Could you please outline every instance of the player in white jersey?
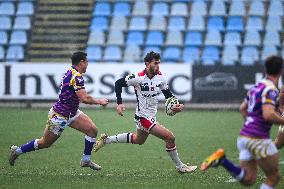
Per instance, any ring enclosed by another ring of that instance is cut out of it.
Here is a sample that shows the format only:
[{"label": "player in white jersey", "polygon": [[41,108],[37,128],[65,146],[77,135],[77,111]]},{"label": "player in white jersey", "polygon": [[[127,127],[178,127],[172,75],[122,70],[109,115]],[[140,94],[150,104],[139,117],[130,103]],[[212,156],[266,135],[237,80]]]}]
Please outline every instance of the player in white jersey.
[{"label": "player in white jersey", "polygon": [[[173,161],[175,163],[176,169],[179,173],[189,173],[194,171],[198,166],[188,166],[181,161],[177,152],[175,141],[175,137],[172,132],[161,125],[156,121],[156,117],[158,100],[158,95],[163,93],[166,99],[173,97],[173,96],[168,86],[166,81],[159,70],[160,58],[160,54],[152,51],[145,56],[144,60],[146,67],[143,71],[137,74],[129,75],[116,81],[115,85],[115,89],[117,100],[117,113],[121,116],[123,116],[123,111],[125,110],[125,106],[123,105],[121,95],[122,91],[122,87],[133,86],[137,97],[137,104],[135,117],[136,127],[136,133],[124,133],[111,136],[107,136],[106,134],[102,134],[100,138],[96,142],[94,150],[97,151],[107,144],[114,143],[129,143],[143,145],[150,133],[151,134],[165,141],[166,145],[166,150]],[[183,104],[177,104],[172,111],[179,112],[183,110],[184,106]]]}]

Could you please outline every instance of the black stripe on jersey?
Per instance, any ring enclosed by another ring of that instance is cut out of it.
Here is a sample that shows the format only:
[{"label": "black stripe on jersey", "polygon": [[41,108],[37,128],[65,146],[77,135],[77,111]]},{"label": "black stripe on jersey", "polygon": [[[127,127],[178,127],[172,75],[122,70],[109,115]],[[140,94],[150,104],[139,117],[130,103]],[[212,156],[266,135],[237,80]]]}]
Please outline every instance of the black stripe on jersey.
[{"label": "black stripe on jersey", "polygon": [[137,91],[135,88],[135,92],[137,103],[138,111],[140,111],[139,105],[139,101]]}]

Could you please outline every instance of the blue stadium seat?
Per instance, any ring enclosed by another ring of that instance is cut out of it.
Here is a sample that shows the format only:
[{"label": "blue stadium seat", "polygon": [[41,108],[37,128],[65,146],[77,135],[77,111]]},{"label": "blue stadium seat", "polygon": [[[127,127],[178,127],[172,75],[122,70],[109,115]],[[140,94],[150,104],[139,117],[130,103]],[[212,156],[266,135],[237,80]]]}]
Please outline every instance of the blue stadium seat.
[{"label": "blue stadium seat", "polygon": [[86,52],[88,55],[88,59],[90,62],[97,61],[101,61],[102,57],[102,50],[100,46],[88,46],[86,50]]},{"label": "blue stadium seat", "polygon": [[154,4],[153,2],[151,14],[154,15],[159,15],[168,16],[169,14],[169,7],[167,3],[163,2],[155,2]]},{"label": "blue stadium seat", "polygon": [[244,65],[252,65],[257,62],[259,61],[259,52],[256,47],[250,46],[247,46],[243,47],[242,51],[241,60],[241,64]]},{"label": "blue stadium seat", "polygon": [[241,16],[245,15],[245,6],[243,1],[239,0],[235,0],[231,1],[231,2],[229,10],[229,15],[232,16]]},{"label": "blue stadium seat", "polygon": [[11,16],[15,14],[15,6],[13,2],[4,2],[0,3],[0,15],[4,15]]},{"label": "blue stadium seat", "polygon": [[89,36],[87,44],[90,45],[104,45],[105,43],[105,33],[103,31],[99,30],[92,30]]},{"label": "blue stadium seat", "polygon": [[105,17],[94,17],[92,20],[91,27],[90,25],[90,30],[108,30],[109,26],[108,25],[108,19]]},{"label": "blue stadium seat", "polygon": [[191,16],[190,21],[189,19],[188,30],[199,31],[204,31],[205,29],[205,24],[204,17],[202,16]]},{"label": "blue stadium seat", "polygon": [[146,41],[146,45],[157,45],[162,46],[164,43],[165,38],[163,33],[159,31],[149,31],[147,34]]},{"label": "blue stadium seat", "polygon": [[219,31],[215,30],[208,30],[206,35],[204,44],[206,45],[221,46],[222,44],[221,33]]},{"label": "blue stadium seat", "polygon": [[178,2],[173,2],[171,8],[171,15],[174,16],[188,16],[188,10],[187,5],[186,3]]},{"label": "blue stadium seat", "polygon": [[130,45],[126,46],[124,53],[123,61],[126,62],[140,62],[141,60],[141,50],[139,46],[137,45]]},{"label": "blue stadium seat", "polygon": [[5,52],[3,47],[1,45],[0,48],[0,61],[3,61],[5,56]]},{"label": "blue stadium seat", "polygon": [[233,17],[229,17],[227,21],[227,31],[234,31],[243,32],[244,28],[244,23],[242,17],[236,16],[231,16]]},{"label": "blue stadium seat", "polygon": [[261,43],[261,39],[260,35],[258,31],[247,31],[244,37],[244,45],[249,46],[259,46]]},{"label": "blue stadium seat", "polygon": [[179,62],[181,57],[181,52],[180,48],[176,47],[166,47],[164,51],[163,52],[162,61],[165,62]]},{"label": "blue stadium seat", "polygon": [[253,16],[251,17],[249,17],[247,22],[246,29],[247,30],[251,30],[262,31],[264,28],[263,21],[261,17]]},{"label": "blue stadium seat", "polygon": [[213,65],[220,61],[219,53],[219,49],[217,47],[211,46],[206,46],[203,51],[202,53],[201,60],[203,65]]},{"label": "blue stadium seat", "polygon": [[264,36],[263,44],[266,45],[273,45],[280,46],[280,37],[278,33],[278,31],[267,31]]},{"label": "blue stadium seat", "polygon": [[143,32],[133,31],[132,32],[128,32],[126,44],[129,45],[143,45],[144,43],[144,36]]},{"label": "blue stadium seat", "polygon": [[193,15],[197,16],[195,15],[202,16],[206,16],[207,14],[207,4],[203,1],[193,1],[191,8],[190,13],[193,17]]},{"label": "blue stadium seat", "polygon": [[160,30],[162,31],[166,30],[166,20],[164,16],[154,16],[152,17],[151,17],[149,25],[149,30]]},{"label": "blue stadium seat", "polygon": [[148,16],[150,14],[149,7],[149,3],[146,1],[135,1],[133,7],[133,15],[136,16]]},{"label": "blue stadium seat", "polygon": [[110,30],[107,42],[108,45],[124,45],[124,35],[122,31],[120,30]]},{"label": "blue stadium seat", "polygon": [[226,45],[225,47],[224,45],[222,60],[222,64],[225,65],[235,65],[239,60],[239,54],[237,46],[233,45]]},{"label": "blue stadium seat", "polygon": [[0,31],[0,45],[4,45],[8,44],[8,36],[6,31]]},{"label": "blue stadium seat", "polygon": [[168,26],[168,30],[177,30],[181,31],[185,30],[186,26],[185,19],[182,17],[173,17],[175,16],[171,17],[170,16]]},{"label": "blue stadium seat", "polygon": [[111,22],[110,29],[113,30],[127,30],[127,18],[124,16],[113,16]]},{"label": "blue stadium seat", "polygon": [[283,16],[283,5],[281,1],[279,0],[271,0],[270,3],[268,10],[268,15]]},{"label": "blue stadium seat", "polygon": [[226,32],[225,34],[224,41],[224,45],[240,45],[242,44],[241,40],[241,36],[239,32]]},{"label": "blue stadium seat", "polygon": [[263,2],[258,0],[253,0],[250,5],[249,8],[248,15],[253,16],[264,16],[265,14],[265,10]]},{"label": "blue stadium seat", "polygon": [[24,50],[22,46],[18,45],[13,45],[9,46],[7,51],[6,58],[7,61],[19,61],[24,59]]},{"label": "blue stadium seat", "polygon": [[121,47],[115,46],[108,46],[105,48],[104,55],[104,61],[117,62],[122,60],[122,52],[120,48]]},{"label": "blue stadium seat", "polygon": [[18,4],[17,13],[15,14],[20,15],[33,15],[34,13],[34,7],[32,2],[21,2]]},{"label": "blue stadium seat", "polygon": [[11,35],[10,44],[17,45],[26,45],[27,43],[27,35],[25,31],[13,31]]},{"label": "blue stadium seat", "polygon": [[208,20],[207,30],[215,30],[224,31],[225,27],[224,29],[224,19],[221,17],[213,16],[215,17],[209,17]]},{"label": "blue stadium seat", "polygon": [[129,30],[145,31],[147,28],[147,21],[145,17],[141,17],[141,16],[139,17],[132,17],[130,21]]},{"label": "blue stadium seat", "polygon": [[194,63],[198,63],[200,59],[199,60],[199,56],[200,52],[198,47],[185,47],[183,51],[182,61],[185,63],[194,64]]},{"label": "blue stadium seat", "polygon": [[131,12],[130,4],[127,2],[118,2],[114,4],[114,8],[113,15],[118,16],[116,15],[126,16],[130,16]]},{"label": "blue stadium seat", "polygon": [[201,46],[203,44],[202,33],[198,32],[187,32],[186,34],[185,41],[185,45],[188,46]]},{"label": "blue stadium seat", "polygon": [[157,53],[160,53],[160,55],[162,51],[160,47],[158,46],[146,46],[143,51],[143,57],[148,53],[151,51],[153,51]]},{"label": "blue stadium seat", "polygon": [[12,27],[11,22],[11,18],[8,16],[0,16],[0,30],[10,30]]},{"label": "blue stadium seat", "polygon": [[261,60],[263,61],[268,57],[272,55],[278,55],[278,52],[276,46],[272,45],[267,45],[269,46],[264,46],[261,53]]},{"label": "blue stadium seat", "polygon": [[111,3],[105,2],[97,2],[96,4],[95,2],[95,7],[93,13],[94,16],[110,16],[111,14]]},{"label": "blue stadium seat", "polygon": [[281,16],[268,16],[268,18],[266,24],[266,28],[265,26],[266,31],[279,31],[283,30],[282,24],[282,20]]},{"label": "blue stadium seat", "polygon": [[13,29],[16,30],[30,30],[31,28],[31,22],[30,17],[26,16],[17,16],[15,19]]},{"label": "blue stadium seat", "polygon": [[182,46],[184,42],[183,39],[183,37],[182,32],[178,31],[169,31],[167,34],[166,41],[166,45],[171,46]]},{"label": "blue stadium seat", "polygon": [[225,3],[224,1],[216,0],[214,1],[212,1],[212,2],[209,14],[212,16],[225,16],[226,14],[226,10]]}]

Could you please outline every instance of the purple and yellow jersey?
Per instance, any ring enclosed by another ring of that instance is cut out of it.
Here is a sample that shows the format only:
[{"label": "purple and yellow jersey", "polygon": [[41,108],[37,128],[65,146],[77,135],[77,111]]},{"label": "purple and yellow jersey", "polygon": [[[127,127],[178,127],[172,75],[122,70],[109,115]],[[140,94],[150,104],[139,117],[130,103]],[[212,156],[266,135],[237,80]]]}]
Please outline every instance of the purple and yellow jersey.
[{"label": "purple and yellow jersey", "polygon": [[243,127],[240,132],[240,135],[248,137],[255,138],[265,139],[269,138],[270,131],[272,124],[272,123],[265,121],[262,114],[262,106],[265,104],[270,104],[274,106],[276,106],[277,99],[279,94],[279,92],[277,88],[271,80],[267,79],[264,79],[258,83],[248,91],[247,97],[245,99],[248,105],[248,114],[244,123]]},{"label": "purple and yellow jersey", "polygon": [[65,117],[73,117],[76,113],[79,107],[79,99],[76,94],[76,91],[86,88],[84,86],[84,80],[81,74],[72,66],[72,68],[67,71],[63,77],[61,84],[59,98],[53,107],[54,111],[60,114]]}]

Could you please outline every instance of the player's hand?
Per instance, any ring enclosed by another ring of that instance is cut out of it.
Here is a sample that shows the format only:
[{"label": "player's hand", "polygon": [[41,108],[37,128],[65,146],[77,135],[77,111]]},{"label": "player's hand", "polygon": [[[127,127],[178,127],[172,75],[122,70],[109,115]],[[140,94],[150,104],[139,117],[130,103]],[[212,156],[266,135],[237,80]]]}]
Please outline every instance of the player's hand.
[{"label": "player's hand", "polygon": [[102,98],[101,99],[97,99],[100,101],[97,103],[103,106],[106,106],[108,103],[108,99]]},{"label": "player's hand", "polygon": [[182,104],[179,104],[175,105],[175,106],[172,110],[177,113],[177,112],[181,112],[184,108],[184,105]]},{"label": "player's hand", "polygon": [[123,112],[125,111],[125,107],[124,104],[118,104],[116,110],[117,108],[117,111],[118,115],[123,116]]}]

